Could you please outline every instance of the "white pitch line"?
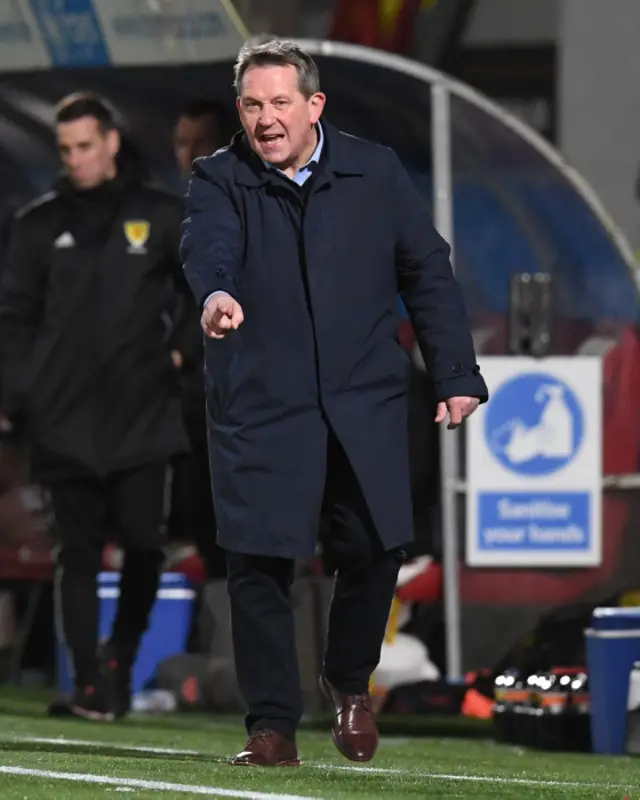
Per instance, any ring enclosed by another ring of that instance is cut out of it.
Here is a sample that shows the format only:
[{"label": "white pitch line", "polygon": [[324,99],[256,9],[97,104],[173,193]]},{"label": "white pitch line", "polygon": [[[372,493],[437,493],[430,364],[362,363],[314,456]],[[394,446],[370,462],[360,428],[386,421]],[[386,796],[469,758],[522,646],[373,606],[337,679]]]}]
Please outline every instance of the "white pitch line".
[{"label": "white pitch line", "polygon": [[121,778],[90,774],[52,771],[0,765],[0,774],[41,778],[91,784],[168,792],[204,795],[218,797],[238,798],[242,800],[320,800],[316,797],[307,797],[295,795],[224,789],[210,786],[184,784],[129,778]]},{"label": "white pitch line", "polygon": [[423,777],[437,780],[441,780],[519,785],[552,787],[585,788],[628,789],[628,785],[595,783],[537,779],[515,778],[462,774],[429,773],[415,772],[408,770],[342,765],[318,765],[313,766],[326,769],[361,772],[377,774],[390,774]]},{"label": "white pitch line", "polygon": [[[352,765],[342,765],[318,763],[305,763],[304,766],[325,771],[340,771],[402,776],[439,780],[548,787],[623,789],[628,790],[630,786],[621,784],[578,782],[479,775],[434,773],[401,769]],[[34,737],[17,737],[10,741],[18,742],[104,748],[153,754],[176,755],[214,758],[209,752],[188,749],[149,747],[91,740],[68,739],[63,737],[54,738]]]}]

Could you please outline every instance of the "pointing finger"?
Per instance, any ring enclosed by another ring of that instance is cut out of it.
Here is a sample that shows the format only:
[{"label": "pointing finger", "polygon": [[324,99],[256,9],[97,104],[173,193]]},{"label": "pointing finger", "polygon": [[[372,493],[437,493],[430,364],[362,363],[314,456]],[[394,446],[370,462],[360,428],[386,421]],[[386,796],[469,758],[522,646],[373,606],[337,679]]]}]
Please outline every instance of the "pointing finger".
[{"label": "pointing finger", "polygon": [[231,320],[232,325],[233,329],[237,329],[244,321],[244,317],[242,309],[240,305],[237,302],[233,310],[233,314]]}]

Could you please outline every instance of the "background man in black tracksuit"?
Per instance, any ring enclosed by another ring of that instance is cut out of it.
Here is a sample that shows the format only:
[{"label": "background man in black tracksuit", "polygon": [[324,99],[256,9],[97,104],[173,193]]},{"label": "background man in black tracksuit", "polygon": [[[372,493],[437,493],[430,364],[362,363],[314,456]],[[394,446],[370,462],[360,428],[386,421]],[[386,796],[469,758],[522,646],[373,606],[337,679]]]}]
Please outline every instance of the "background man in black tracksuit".
[{"label": "background man in black tracksuit", "polygon": [[[116,164],[121,139],[108,104],[97,96],[82,94],[65,99],[56,110],[56,134],[65,173],[51,192],[30,204],[16,216],[2,274],[0,290],[0,359],[5,409],[10,418],[22,421],[28,438],[34,478],[50,489],[58,538],[59,613],[73,661],[77,688],[66,710],[96,720],[122,715],[128,707],[128,676],[155,597],[162,562],[161,533],[166,468],[170,458],[188,448],[181,418],[177,367],[183,360],[183,343],[193,341],[189,314],[183,326],[173,318],[179,292],[187,294],[177,253],[182,201],[148,185]],[[96,580],[106,539],[113,534],[125,549],[120,605],[110,642],[98,653]]]}]

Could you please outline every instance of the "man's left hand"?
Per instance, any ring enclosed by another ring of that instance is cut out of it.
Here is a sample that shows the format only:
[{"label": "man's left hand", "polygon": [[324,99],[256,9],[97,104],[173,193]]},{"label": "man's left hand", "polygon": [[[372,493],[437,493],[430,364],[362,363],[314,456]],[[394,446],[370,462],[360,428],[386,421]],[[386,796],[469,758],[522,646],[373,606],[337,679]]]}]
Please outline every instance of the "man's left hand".
[{"label": "man's left hand", "polygon": [[465,418],[469,417],[479,406],[479,399],[474,397],[460,396],[462,397],[453,397],[443,401],[439,402],[437,406],[436,423],[442,423],[446,418],[448,412],[449,418],[448,429],[454,429],[460,426]]},{"label": "man's left hand", "polygon": [[182,354],[176,350],[171,350],[171,356],[174,367],[179,370],[182,368],[184,361]]}]

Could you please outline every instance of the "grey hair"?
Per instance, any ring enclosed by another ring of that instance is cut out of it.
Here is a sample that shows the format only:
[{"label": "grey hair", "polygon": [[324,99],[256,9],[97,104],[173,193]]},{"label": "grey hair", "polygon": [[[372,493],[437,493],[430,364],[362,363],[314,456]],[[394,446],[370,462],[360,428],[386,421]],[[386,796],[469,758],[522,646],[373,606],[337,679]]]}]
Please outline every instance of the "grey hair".
[{"label": "grey hair", "polygon": [[252,67],[292,65],[298,73],[298,86],[300,91],[307,99],[320,90],[320,79],[317,65],[312,57],[298,45],[290,41],[275,39],[260,43],[245,43],[240,50],[234,68],[234,86],[238,95],[241,94],[243,76]]}]

